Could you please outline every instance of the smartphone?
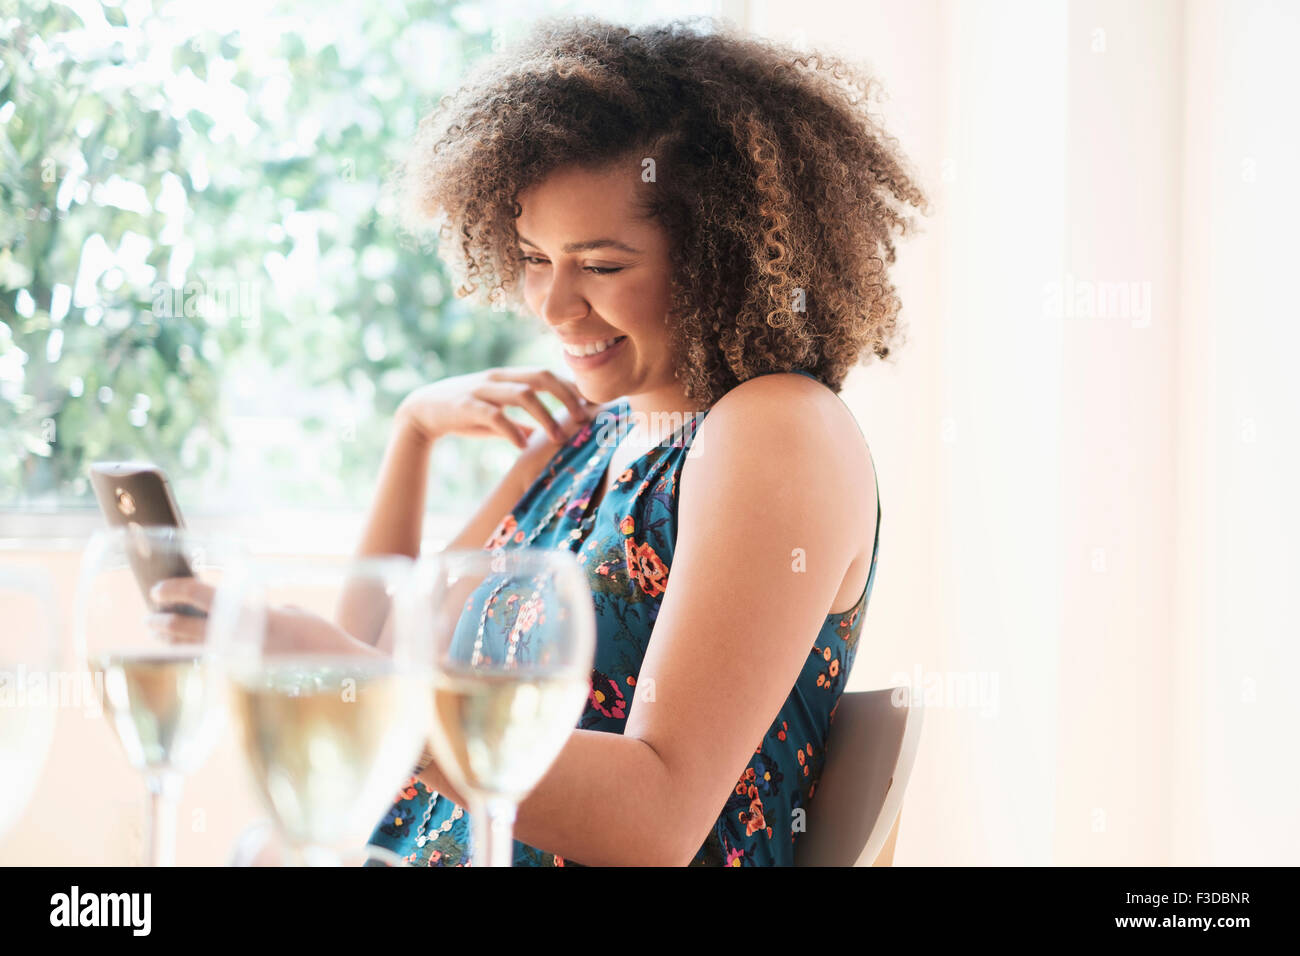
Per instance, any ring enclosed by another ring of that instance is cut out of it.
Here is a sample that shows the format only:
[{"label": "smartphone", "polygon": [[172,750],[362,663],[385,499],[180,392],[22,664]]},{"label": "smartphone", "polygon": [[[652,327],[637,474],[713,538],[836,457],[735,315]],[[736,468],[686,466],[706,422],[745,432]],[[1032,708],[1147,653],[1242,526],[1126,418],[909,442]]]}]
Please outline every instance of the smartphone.
[{"label": "smartphone", "polygon": [[[89,469],[89,478],[101,510],[110,526],[128,528],[159,526],[183,529],[184,525],[169,483],[160,468],[147,462],[105,462],[93,462]],[[148,538],[141,538],[138,543],[128,533],[127,540],[128,558],[147,605],[153,610],[199,617],[207,616],[202,609],[183,604],[157,607],[149,595],[150,589],[161,580],[177,577],[194,577],[193,570],[182,554],[148,548]]]}]

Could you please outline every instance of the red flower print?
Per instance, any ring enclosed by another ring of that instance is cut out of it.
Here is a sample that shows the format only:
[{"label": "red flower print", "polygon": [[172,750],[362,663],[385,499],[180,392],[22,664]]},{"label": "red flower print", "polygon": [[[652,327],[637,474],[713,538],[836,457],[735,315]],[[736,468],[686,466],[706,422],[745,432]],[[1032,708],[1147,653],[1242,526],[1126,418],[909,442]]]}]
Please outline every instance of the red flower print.
[{"label": "red flower print", "polygon": [[508,514],[500,523],[492,535],[484,545],[485,549],[492,550],[505,544],[516,530],[517,526],[516,519],[512,514]]},{"label": "red flower print", "polygon": [[527,633],[541,618],[542,602],[540,598],[526,601],[520,607],[511,636],[512,642],[519,635]]},{"label": "red flower print", "polygon": [[589,699],[589,704],[606,717],[621,718],[626,717],[626,699],[616,682],[602,673],[593,669],[590,680],[591,688]]},{"label": "red flower print", "polygon": [[668,568],[648,543],[634,545],[631,537],[625,539],[625,553],[629,577],[640,586],[643,592],[650,596],[657,596],[665,593]]},{"label": "red flower print", "polygon": [[629,515],[624,517],[620,523],[620,531],[625,535],[629,535],[633,534],[635,524],[633,516]]},{"label": "red flower print", "polygon": [[750,836],[766,827],[761,800],[755,797],[751,802],[748,813],[743,811],[738,815],[740,822],[746,825],[746,835]]},{"label": "red flower print", "polygon": [[735,791],[738,796],[745,796],[749,795],[752,787],[752,783],[756,778],[756,773],[753,767],[747,767],[738,780]]}]

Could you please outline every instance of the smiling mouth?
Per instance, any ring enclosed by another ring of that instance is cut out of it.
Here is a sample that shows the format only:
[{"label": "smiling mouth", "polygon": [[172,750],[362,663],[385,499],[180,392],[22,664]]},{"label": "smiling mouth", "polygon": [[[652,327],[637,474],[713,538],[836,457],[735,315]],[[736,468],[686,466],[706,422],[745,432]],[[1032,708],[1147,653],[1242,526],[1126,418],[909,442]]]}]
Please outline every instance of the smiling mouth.
[{"label": "smiling mouth", "polygon": [[563,349],[567,354],[577,357],[585,357],[601,353],[622,341],[627,336],[617,336],[603,341],[581,344],[573,344],[563,343]]}]

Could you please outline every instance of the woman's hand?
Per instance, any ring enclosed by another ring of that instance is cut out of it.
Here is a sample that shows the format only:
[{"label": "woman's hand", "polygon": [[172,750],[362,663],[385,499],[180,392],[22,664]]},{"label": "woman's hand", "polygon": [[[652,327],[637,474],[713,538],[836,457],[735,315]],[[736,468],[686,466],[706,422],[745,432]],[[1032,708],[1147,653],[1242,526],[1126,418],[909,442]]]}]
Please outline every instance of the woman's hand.
[{"label": "woman's hand", "polygon": [[[448,434],[476,436],[502,435],[523,449],[534,430],[532,426],[515,422],[504,413],[508,407],[518,406],[535,418],[555,441],[562,442],[592,417],[597,406],[584,398],[573,383],[541,368],[493,368],[485,371],[447,378],[415,389],[399,405],[396,418],[399,425],[408,426],[429,442]],[[560,400],[570,412],[569,435],[556,421],[539,398],[538,392],[548,392]]]},{"label": "woman's hand", "polygon": [[[359,640],[329,621],[294,605],[268,608],[263,651],[278,653],[361,654],[371,656],[386,656],[384,652]],[[216,591],[213,587],[193,577],[176,577],[157,582],[150,591],[150,596],[158,606],[188,605],[208,614]],[[146,624],[163,638],[174,643],[201,643],[205,640],[207,618],[175,613],[161,612],[146,615]]]}]

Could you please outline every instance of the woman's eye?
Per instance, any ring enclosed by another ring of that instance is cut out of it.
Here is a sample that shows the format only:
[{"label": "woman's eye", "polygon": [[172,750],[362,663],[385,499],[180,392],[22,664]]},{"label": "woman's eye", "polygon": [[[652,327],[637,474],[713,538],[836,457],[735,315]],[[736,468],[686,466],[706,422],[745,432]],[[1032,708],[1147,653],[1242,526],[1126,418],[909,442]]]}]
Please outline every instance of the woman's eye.
[{"label": "woman's eye", "polygon": [[[590,266],[585,269],[595,275],[606,275],[616,273],[622,271],[623,267],[600,267]],[[520,255],[519,259],[529,265],[542,265],[547,264],[547,261],[538,257],[529,255]]]}]

